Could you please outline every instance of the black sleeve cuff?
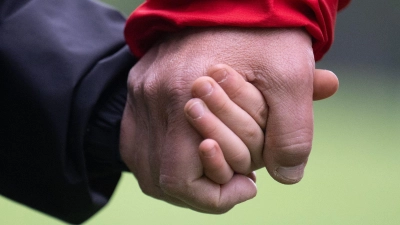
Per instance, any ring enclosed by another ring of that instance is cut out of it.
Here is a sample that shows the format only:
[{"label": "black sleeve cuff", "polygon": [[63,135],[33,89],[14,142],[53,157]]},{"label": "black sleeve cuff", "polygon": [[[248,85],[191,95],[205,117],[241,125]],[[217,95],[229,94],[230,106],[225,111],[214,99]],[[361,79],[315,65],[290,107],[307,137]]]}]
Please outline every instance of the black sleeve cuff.
[{"label": "black sleeve cuff", "polygon": [[85,141],[85,155],[88,173],[92,176],[102,176],[109,173],[124,171],[130,171],[128,169],[121,159],[119,152],[119,143],[120,125],[127,97],[126,76],[121,76],[121,78],[116,81],[106,90],[95,108],[87,129]]}]

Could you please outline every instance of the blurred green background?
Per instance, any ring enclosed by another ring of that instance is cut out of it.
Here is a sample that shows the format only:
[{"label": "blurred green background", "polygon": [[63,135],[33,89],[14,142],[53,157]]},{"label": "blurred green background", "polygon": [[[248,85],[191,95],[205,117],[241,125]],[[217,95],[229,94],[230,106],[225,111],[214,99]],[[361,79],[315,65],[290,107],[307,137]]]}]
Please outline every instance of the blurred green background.
[{"label": "blurred green background", "polygon": [[[146,196],[140,190],[132,174],[124,174],[115,194],[109,204],[104,209],[84,224],[231,224],[307,224],[363,224],[400,224],[400,71],[400,19],[400,1],[359,1],[355,0],[350,7],[339,14],[337,25],[336,41],[332,49],[318,66],[332,70],[339,76],[341,86],[339,92],[333,97],[325,101],[315,102],[315,136],[313,149],[304,178],[298,185],[284,186],[273,181],[264,170],[258,170],[258,194],[255,199],[239,205],[225,215],[206,215],[175,207]],[[0,224],[50,224],[55,225],[64,223],[1,197],[0,198]],[[135,8],[139,1],[133,4],[131,0],[106,0],[120,9],[127,15]]]}]

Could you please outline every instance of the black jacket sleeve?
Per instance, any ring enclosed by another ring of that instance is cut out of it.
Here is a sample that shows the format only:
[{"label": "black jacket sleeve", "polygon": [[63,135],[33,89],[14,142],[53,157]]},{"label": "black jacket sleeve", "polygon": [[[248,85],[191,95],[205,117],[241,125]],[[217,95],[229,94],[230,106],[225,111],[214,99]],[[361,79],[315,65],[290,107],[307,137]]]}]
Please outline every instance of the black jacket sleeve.
[{"label": "black jacket sleeve", "polygon": [[121,171],[118,167],[118,139],[119,125],[126,98],[126,80],[129,70],[134,65],[134,60],[124,42],[123,31],[125,20],[118,12],[104,5],[88,0],[1,0],[0,5],[0,193],[4,196],[71,223],[81,223],[95,213],[107,203],[119,179]]}]

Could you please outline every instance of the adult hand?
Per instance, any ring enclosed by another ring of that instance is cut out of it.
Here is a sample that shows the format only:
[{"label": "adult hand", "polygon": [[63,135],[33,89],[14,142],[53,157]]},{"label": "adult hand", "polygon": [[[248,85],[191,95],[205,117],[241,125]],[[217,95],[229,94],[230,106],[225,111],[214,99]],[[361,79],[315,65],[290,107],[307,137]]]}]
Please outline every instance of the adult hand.
[{"label": "adult hand", "polygon": [[[264,132],[266,127],[267,113],[268,106],[260,91],[253,85],[245,80],[241,75],[227,65],[220,64],[210,68],[207,75],[196,79],[192,86],[192,93],[193,99],[189,100],[184,109],[188,120],[201,136],[205,139],[199,146],[199,155],[201,159],[205,175],[216,183],[224,184],[232,178],[234,172],[245,175],[254,170],[257,165],[264,165],[262,155],[264,143]],[[334,93],[338,86],[338,81],[336,75],[329,71],[323,70],[316,70],[314,78],[314,100],[322,99],[328,97]]]},{"label": "adult hand", "polygon": [[184,206],[203,212],[218,213],[227,211],[236,204],[254,197],[256,193],[255,183],[246,176],[236,174],[231,181],[223,185],[216,184],[203,176],[203,170],[198,154],[198,146],[202,139],[192,128],[186,120],[183,109],[186,103],[191,97],[191,85],[195,79],[206,74],[206,70],[212,65],[222,63],[230,65],[261,91],[268,104],[266,134],[264,151],[258,156],[264,159],[253,168],[266,167],[273,178],[280,182],[289,184],[298,182],[302,177],[305,165],[310,152],[313,132],[313,115],[312,110],[314,63],[310,37],[302,29],[252,29],[208,28],[204,29],[189,30],[173,35],[151,49],[130,72],[128,83],[129,90],[128,99],[121,126],[121,152],[122,158],[136,177],[143,192],[149,195],[177,205]]}]

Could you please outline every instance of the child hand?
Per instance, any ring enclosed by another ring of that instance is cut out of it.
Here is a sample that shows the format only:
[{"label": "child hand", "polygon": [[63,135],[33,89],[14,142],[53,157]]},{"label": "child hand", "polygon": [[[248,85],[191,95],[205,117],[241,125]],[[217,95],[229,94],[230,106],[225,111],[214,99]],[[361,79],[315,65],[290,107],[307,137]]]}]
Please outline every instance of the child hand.
[{"label": "child hand", "polygon": [[[216,183],[223,184],[229,181],[235,172],[250,176],[255,181],[255,175],[251,171],[264,166],[262,159],[262,152],[264,143],[264,133],[262,132],[265,128],[267,117],[267,105],[261,93],[251,84],[245,81],[243,77],[230,67],[225,65],[218,65],[213,67],[208,71],[208,75],[213,78],[205,77],[198,78],[193,85],[192,90],[193,96],[201,99],[192,99],[186,104],[185,111],[189,121],[205,139],[201,143],[199,147],[200,158],[204,168],[204,172],[207,177]],[[315,101],[329,97],[335,93],[338,87],[338,81],[336,75],[329,71],[323,70],[315,70],[314,83],[314,92],[313,97]]]},{"label": "child hand", "polygon": [[223,184],[229,181],[235,172],[240,174],[247,175],[257,168],[263,167],[262,152],[264,144],[264,134],[263,129],[265,128],[267,112],[267,105],[261,93],[251,84],[245,81],[243,77],[230,67],[225,65],[218,65],[211,68],[208,72],[209,77],[201,77],[196,80],[192,87],[192,94],[195,98],[190,100],[185,106],[185,110],[188,120],[205,140],[200,143],[199,150],[200,158],[204,168],[205,175],[216,183]]}]

